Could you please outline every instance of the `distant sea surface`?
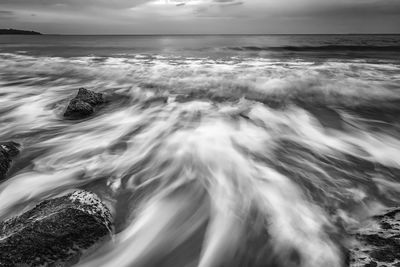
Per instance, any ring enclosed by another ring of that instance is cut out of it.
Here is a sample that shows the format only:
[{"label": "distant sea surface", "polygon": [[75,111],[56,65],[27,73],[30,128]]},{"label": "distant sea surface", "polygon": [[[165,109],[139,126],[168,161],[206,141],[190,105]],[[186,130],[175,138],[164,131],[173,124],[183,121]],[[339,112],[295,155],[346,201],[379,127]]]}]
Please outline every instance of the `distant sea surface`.
[{"label": "distant sea surface", "polygon": [[[96,252],[80,262],[80,266],[147,266],[254,267],[261,266],[288,267],[344,267],[347,257],[345,248],[351,238],[350,232],[364,224],[371,216],[391,207],[400,206],[400,35],[204,35],[166,36],[65,36],[59,35],[21,36],[1,35],[0,40],[0,141],[12,140],[22,144],[22,151],[4,181],[0,181],[0,219],[10,218],[44,200],[79,188],[97,193],[110,208],[114,216],[115,237]],[[117,99],[96,110],[95,115],[83,120],[66,120],[63,116],[66,107],[81,86]]]},{"label": "distant sea surface", "polygon": [[383,56],[389,57],[400,53],[400,35],[174,35],[170,36],[150,35],[131,36],[127,35],[97,35],[83,36],[47,35],[41,36],[19,35],[13,36],[0,36],[1,51],[6,52],[28,53],[33,55],[70,57],[83,56],[128,56],[142,53],[149,54],[160,54],[168,56],[174,55],[183,56],[226,57],[234,56],[267,57],[296,57],[303,53],[309,56],[329,57],[331,56],[373,58]]}]

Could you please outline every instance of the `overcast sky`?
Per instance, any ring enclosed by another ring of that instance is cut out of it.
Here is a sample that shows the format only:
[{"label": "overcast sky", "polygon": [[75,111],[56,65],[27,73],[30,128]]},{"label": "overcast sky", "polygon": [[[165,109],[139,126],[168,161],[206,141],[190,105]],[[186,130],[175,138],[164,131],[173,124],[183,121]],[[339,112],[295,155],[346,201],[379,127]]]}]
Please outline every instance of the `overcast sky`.
[{"label": "overcast sky", "polygon": [[176,34],[191,33],[195,34],[208,33],[337,33],[400,33],[400,0],[0,0],[0,28],[13,28],[35,30],[45,33],[88,34]]}]

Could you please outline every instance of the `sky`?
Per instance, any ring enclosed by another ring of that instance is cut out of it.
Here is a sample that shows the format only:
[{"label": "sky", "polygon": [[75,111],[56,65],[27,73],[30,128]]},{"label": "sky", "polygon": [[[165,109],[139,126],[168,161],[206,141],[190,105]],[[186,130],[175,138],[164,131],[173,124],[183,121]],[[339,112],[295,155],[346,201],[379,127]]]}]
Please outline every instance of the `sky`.
[{"label": "sky", "polygon": [[13,28],[39,31],[43,33],[68,34],[302,34],[325,33],[400,33],[400,0],[0,0],[0,28]]}]

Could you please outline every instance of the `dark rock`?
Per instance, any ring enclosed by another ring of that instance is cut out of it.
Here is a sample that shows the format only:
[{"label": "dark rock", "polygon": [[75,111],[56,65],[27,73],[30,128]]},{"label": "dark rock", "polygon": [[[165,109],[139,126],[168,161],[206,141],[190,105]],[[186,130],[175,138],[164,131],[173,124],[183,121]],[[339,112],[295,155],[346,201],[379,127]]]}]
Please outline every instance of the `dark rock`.
[{"label": "dark rock", "polygon": [[76,97],[75,98],[85,102],[89,104],[94,106],[97,105],[104,103],[104,99],[102,94],[100,93],[96,93],[92,91],[88,90],[84,88],[80,88]]},{"label": "dark rock", "polygon": [[356,242],[354,246],[350,249],[352,257],[352,262],[359,264],[362,263],[366,266],[376,266],[377,261],[381,267],[385,264],[387,266],[396,266],[396,264],[400,262],[400,208],[395,208],[381,215],[374,216],[368,225],[358,230],[353,233]]},{"label": "dark rock", "polygon": [[387,229],[391,229],[391,225],[389,223],[385,222],[381,222],[380,224],[382,229],[389,230]]},{"label": "dark rock", "polygon": [[20,146],[18,143],[12,142],[2,142],[4,143],[0,143],[0,180],[4,179],[6,175],[6,174],[10,167],[12,162],[12,159],[18,155]]},{"label": "dark rock", "polygon": [[78,261],[83,254],[111,236],[112,229],[111,222],[111,215],[108,209],[95,194],[81,190],[65,196],[43,201],[35,207],[19,216],[0,223],[0,266],[70,266]]},{"label": "dark rock", "polygon": [[64,116],[69,117],[85,117],[90,115],[94,113],[94,107],[88,103],[78,99],[75,99],[71,100],[65,113],[64,112]]},{"label": "dark rock", "polygon": [[100,105],[106,102],[102,94],[93,92],[84,88],[80,88],[76,97],[71,100],[63,116],[74,119],[78,119],[83,118],[89,116],[94,113],[94,108],[99,105]]},{"label": "dark rock", "polygon": [[377,263],[373,261],[371,261],[371,262],[366,264],[365,267],[377,267]]}]

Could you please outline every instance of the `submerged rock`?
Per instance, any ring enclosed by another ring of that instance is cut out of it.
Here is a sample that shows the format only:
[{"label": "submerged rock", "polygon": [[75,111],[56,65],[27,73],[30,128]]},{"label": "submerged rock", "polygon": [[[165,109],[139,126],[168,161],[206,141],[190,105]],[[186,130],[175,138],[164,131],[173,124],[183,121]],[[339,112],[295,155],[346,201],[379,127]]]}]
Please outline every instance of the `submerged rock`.
[{"label": "submerged rock", "polygon": [[12,162],[12,159],[19,154],[19,149],[20,145],[18,143],[12,142],[2,142],[4,143],[0,143],[0,180],[4,179],[6,175],[6,174],[10,167]]},{"label": "submerged rock", "polygon": [[350,249],[351,253],[351,267],[372,266],[377,266],[396,267],[400,266],[400,208],[395,208],[385,213],[385,214],[373,217],[372,221],[367,225],[354,233],[355,241],[353,247]]},{"label": "submerged rock", "polygon": [[65,196],[43,201],[35,207],[19,216],[0,223],[0,266],[69,266],[78,262],[80,257],[87,251],[111,236],[111,215],[108,209],[95,194],[81,190]]},{"label": "submerged rock", "polygon": [[88,116],[94,113],[94,108],[99,105],[105,103],[105,100],[103,94],[91,91],[84,88],[80,88],[76,97],[71,100],[64,114],[64,118],[65,117],[76,119],[80,119]]}]

